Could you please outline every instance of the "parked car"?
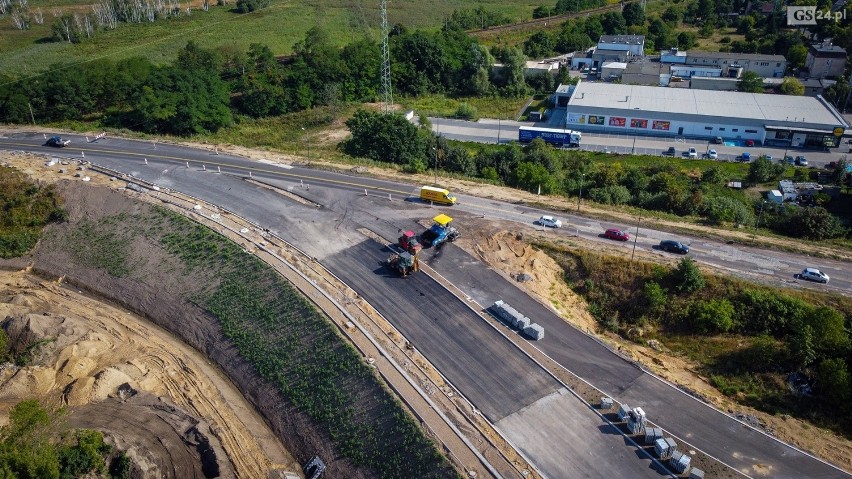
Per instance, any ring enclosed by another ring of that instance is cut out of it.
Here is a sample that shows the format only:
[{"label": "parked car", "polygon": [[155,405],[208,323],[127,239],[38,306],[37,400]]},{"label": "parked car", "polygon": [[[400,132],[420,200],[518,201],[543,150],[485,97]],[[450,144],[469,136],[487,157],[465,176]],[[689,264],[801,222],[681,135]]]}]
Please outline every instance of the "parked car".
[{"label": "parked car", "polygon": [[716,160],[714,159],[718,159],[718,154],[716,150],[714,149],[710,149],[705,155],[706,158]]},{"label": "parked car", "polygon": [[66,140],[58,136],[53,136],[46,141],[45,145],[55,147],[64,147],[70,144],[70,140]]},{"label": "parked car", "polygon": [[694,147],[691,147],[687,150],[686,155],[687,157],[693,159],[698,158],[697,151]]},{"label": "parked car", "polygon": [[765,154],[761,156],[761,157],[771,162],[774,159],[772,155],[766,154]]},{"label": "parked car", "polygon": [[803,156],[796,156],[795,161],[795,165],[798,166],[808,166],[808,160]]},{"label": "parked car", "polygon": [[717,144],[723,144],[723,138],[720,136],[718,136],[714,139],[714,143]]},{"label": "parked car", "polygon": [[806,268],[799,274],[799,278],[822,283],[827,284],[830,279],[828,275],[815,268]]},{"label": "parked car", "polygon": [[560,228],[562,225],[561,220],[556,219],[552,216],[546,216],[546,215],[539,218],[536,223],[542,226],[547,227]]},{"label": "parked car", "polygon": [[793,156],[790,156],[788,155],[784,157],[784,162],[791,165],[795,164],[795,161]]},{"label": "parked car", "polygon": [[745,140],[745,146],[748,147],[754,147],[755,145],[755,144],[754,140]]},{"label": "parked car", "polygon": [[675,147],[670,147],[662,153],[665,156],[676,156],[676,151]]},{"label": "parked car", "polygon": [[605,238],[621,241],[627,241],[631,238],[629,234],[618,229],[611,228],[613,229],[607,229],[604,234]]},{"label": "parked car", "polygon": [[737,162],[738,161],[745,162],[750,162],[750,153],[746,152],[745,152],[741,155],[736,157]]},{"label": "parked car", "polygon": [[677,253],[682,254],[687,254],[689,251],[689,247],[679,242],[672,240],[664,240],[659,243],[659,248],[664,251]]}]

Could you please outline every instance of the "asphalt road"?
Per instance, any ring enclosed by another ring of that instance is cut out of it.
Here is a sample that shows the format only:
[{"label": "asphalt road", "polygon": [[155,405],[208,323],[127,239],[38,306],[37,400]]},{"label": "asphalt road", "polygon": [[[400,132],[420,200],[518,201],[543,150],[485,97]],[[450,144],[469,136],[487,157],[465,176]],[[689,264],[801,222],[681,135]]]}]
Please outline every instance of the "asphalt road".
[{"label": "asphalt road", "polygon": [[[748,147],[712,144],[706,140],[696,139],[682,139],[609,133],[583,132],[580,149],[586,151],[607,152],[621,154],[642,154],[659,156],[670,147],[675,147],[677,156],[683,157],[688,148],[694,147],[700,157],[711,149],[716,150],[720,161],[733,161],[745,152],[750,153],[753,159],[763,155],[770,155],[776,160],[788,156],[806,156],[810,167],[823,167],[831,161],[836,161],[843,157],[849,158],[850,145],[845,142],[827,152],[814,150],[764,146]],[[556,113],[547,121],[537,123],[484,119],[477,122],[440,118],[430,118],[433,132],[450,139],[483,143],[505,143],[518,140],[518,127],[524,125],[529,126],[533,125],[550,128],[563,128],[558,119],[564,118],[564,108]]]},{"label": "asphalt road", "polygon": [[[82,144],[76,136],[71,147],[60,151],[41,147],[41,135],[20,134],[13,138],[0,138],[0,148],[58,153],[79,158],[83,148],[87,159],[205,199],[267,226],[277,233],[310,251],[316,234],[339,234],[341,252],[356,241],[346,223],[363,224],[392,239],[399,227],[411,227],[413,218],[429,218],[434,211],[416,201],[397,201],[417,189],[412,186],[312,170],[266,165],[208,152],[128,140],[106,139],[94,144]],[[770,464],[772,477],[850,477],[836,469],[761,434],[687,396],[635,367],[586,335],[568,325],[474,259],[450,245],[439,257],[430,259],[436,268],[484,306],[500,297],[546,327],[547,337],[536,345],[567,368],[608,393],[633,405],[645,405],[651,419],[741,471],[754,474],[756,464]],[[386,279],[375,273],[380,254],[367,255],[361,252],[342,261],[348,264],[356,257],[361,264],[361,274],[337,266],[331,269],[350,275],[354,286],[363,293],[382,296],[379,306],[412,335],[436,332],[421,329],[425,324],[407,324],[405,315],[421,308],[433,308],[436,301],[446,308],[450,301],[439,292],[429,289],[429,296],[420,296],[418,291],[401,294],[402,289],[378,289]],[[282,209],[280,196],[229,175],[213,173],[214,165],[221,165],[223,173],[252,171],[255,176],[269,178],[327,206],[316,210],[299,206]],[[536,217],[536,211],[463,196],[454,215],[462,226],[464,214],[486,215],[529,223]],[[471,341],[456,342],[454,347],[469,346],[474,355],[485,342],[499,341],[495,332],[458,328],[456,323],[425,318],[420,321],[441,330],[441,334],[465,334],[464,330],[475,333]],[[447,360],[443,366],[460,382],[453,384],[464,393],[483,396],[473,403],[481,409],[489,402],[476,377],[453,371],[464,363]],[[487,414],[497,419],[517,406],[493,405]],[[485,354],[479,359],[490,364],[503,359]],[[776,252],[759,252],[770,257],[782,256],[795,259],[799,257]],[[440,310],[444,314],[464,315],[464,309]],[[389,296],[401,310],[385,309]],[[360,288],[361,281],[377,281],[372,288]],[[838,281],[849,291],[849,277]],[[422,278],[402,280],[416,285]],[[546,384],[533,379],[545,391],[549,390]],[[742,257],[730,263],[742,267]],[[388,193],[398,200],[383,200]],[[332,265],[337,263],[335,256],[328,255]],[[430,361],[442,361],[434,353]],[[368,187],[370,196],[360,195]],[[198,167],[204,162],[206,171]]]}]

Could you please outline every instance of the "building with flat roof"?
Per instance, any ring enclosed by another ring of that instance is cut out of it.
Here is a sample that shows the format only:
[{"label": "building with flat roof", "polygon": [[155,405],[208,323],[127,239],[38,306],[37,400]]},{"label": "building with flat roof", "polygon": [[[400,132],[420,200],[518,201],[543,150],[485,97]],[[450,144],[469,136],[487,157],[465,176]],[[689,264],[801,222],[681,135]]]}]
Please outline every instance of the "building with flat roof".
[{"label": "building with flat roof", "polygon": [[847,52],[843,48],[828,42],[810,45],[807,53],[805,66],[808,70],[810,78],[841,77],[845,70],[847,58]]},{"label": "building with flat roof", "polygon": [[581,82],[574,87],[566,106],[565,128],[582,131],[667,136],[683,136],[712,139],[718,136],[726,140],[747,140],[774,145],[796,147],[838,147],[840,142],[840,137],[849,126],[837,110],[821,97],[793,96],[646,86],[605,83]]},{"label": "building with flat roof", "polygon": [[597,50],[612,50],[625,51],[629,52],[631,56],[640,56],[644,55],[644,51],[645,35],[602,35],[599,39],[597,46]]},{"label": "building with flat roof", "polygon": [[660,62],[665,63],[678,64],[678,76],[688,77],[695,76],[724,77],[739,78],[743,73],[751,71],[763,77],[783,77],[787,68],[787,59],[781,55],[774,55],[701,51],[693,50],[682,52],[675,49],[661,52]]}]

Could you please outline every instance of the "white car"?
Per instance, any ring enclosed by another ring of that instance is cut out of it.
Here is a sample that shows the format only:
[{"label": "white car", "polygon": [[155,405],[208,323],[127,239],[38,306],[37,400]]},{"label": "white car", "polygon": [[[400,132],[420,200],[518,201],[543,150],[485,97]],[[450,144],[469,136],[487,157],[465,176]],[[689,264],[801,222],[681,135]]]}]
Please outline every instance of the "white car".
[{"label": "white car", "polygon": [[706,157],[709,159],[718,159],[718,154],[716,150],[715,149],[711,149],[707,152]]},{"label": "white car", "polygon": [[828,283],[830,279],[828,275],[815,268],[806,268],[800,273],[799,278],[819,282],[824,284]]},{"label": "white car", "polygon": [[690,147],[687,152],[687,156],[690,158],[698,158],[697,151],[694,147]]},{"label": "white car", "polygon": [[561,221],[551,216],[541,216],[537,221],[538,224],[542,226],[547,227],[560,228],[562,225]]}]

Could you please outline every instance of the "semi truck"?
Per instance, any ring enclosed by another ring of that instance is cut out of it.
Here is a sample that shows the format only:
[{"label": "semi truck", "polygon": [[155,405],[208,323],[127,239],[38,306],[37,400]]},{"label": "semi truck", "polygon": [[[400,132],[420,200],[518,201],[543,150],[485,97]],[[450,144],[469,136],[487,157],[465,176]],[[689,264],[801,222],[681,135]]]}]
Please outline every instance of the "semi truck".
[{"label": "semi truck", "polygon": [[547,143],[557,146],[579,147],[582,137],[582,132],[563,129],[546,128],[522,126],[519,129],[519,142],[523,143],[527,143],[539,137]]},{"label": "semi truck", "polygon": [[449,190],[437,187],[427,186],[423,186],[420,191],[420,197],[422,201],[426,201],[436,203],[448,205],[456,205],[457,199]]}]

